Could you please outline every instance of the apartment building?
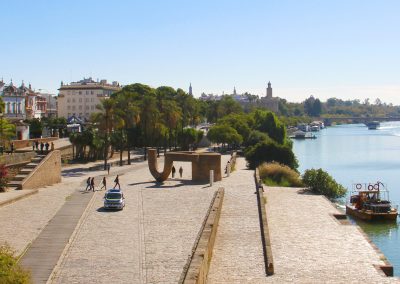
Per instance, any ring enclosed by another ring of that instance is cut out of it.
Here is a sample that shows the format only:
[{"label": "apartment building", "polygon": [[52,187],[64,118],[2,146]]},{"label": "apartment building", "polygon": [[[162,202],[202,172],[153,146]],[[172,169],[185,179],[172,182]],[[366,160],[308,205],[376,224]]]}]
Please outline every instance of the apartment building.
[{"label": "apartment building", "polygon": [[98,112],[96,105],[100,104],[100,100],[107,99],[113,93],[121,89],[119,83],[115,81],[110,84],[105,80],[95,81],[90,77],[79,81],[68,84],[61,83],[59,90],[59,94],[57,98],[57,102],[58,106],[57,111],[58,117],[64,117],[68,119],[73,116],[85,120],[89,119],[90,115],[95,112]]}]

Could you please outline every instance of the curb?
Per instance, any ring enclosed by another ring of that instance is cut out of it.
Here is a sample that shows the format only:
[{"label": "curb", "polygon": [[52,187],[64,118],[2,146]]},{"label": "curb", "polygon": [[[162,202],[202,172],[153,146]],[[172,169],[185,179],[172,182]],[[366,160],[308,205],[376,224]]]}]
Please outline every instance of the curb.
[{"label": "curb", "polygon": [[[38,189],[36,189],[30,190],[29,188],[29,192],[27,192],[24,194],[7,200],[0,202],[0,207],[7,205],[8,205],[17,201],[21,200],[34,194],[38,193]],[[22,189],[21,191],[23,191]]]}]

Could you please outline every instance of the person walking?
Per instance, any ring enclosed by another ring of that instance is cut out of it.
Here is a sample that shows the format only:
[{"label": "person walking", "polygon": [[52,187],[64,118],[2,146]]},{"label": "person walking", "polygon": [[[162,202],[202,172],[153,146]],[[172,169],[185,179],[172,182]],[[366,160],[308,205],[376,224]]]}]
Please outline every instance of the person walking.
[{"label": "person walking", "polygon": [[172,166],[172,178],[174,178],[176,170],[174,166]]},{"label": "person walking", "polygon": [[[94,177],[92,177],[91,180],[90,185],[92,186],[90,186],[93,192],[95,191],[95,189],[94,185],[95,185],[94,181]],[[90,192],[90,189],[89,190]]]},{"label": "person walking", "polygon": [[182,165],[179,169],[180,178],[182,178],[183,170]]},{"label": "person walking", "polygon": [[36,150],[35,149],[35,142],[32,142],[32,151]]},{"label": "person walking", "polygon": [[118,188],[120,189],[119,176],[120,175],[117,175],[114,181],[115,183],[114,187],[112,188],[115,189],[118,184]]},{"label": "person walking", "polygon": [[47,141],[45,144],[45,149],[47,153],[49,151],[49,147],[50,145]]},{"label": "person walking", "polygon": [[39,150],[39,144],[38,140],[35,140],[35,146],[36,150]]},{"label": "person walking", "polygon": [[85,191],[86,191],[91,189],[91,177],[88,177],[86,181],[87,186],[86,187]]},{"label": "person walking", "polygon": [[109,162],[107,165],[107,170],[109,176],[111,164]]},{"label": "person walking", "polygon": [[12,141],[10,145],[10,151],[12,155],[14,151],[14,144]]},{"label": "person walking", "polygon": [[54,151],[54,144],[55,143],[51,142],[51,151]]},{"label": "person walking", "polygon": [[44,144],[45,143],[41,142],[40,145],[41,154],[43,154]]},{"label": "person walking", "polygon": [[102,187],[100,189],[101,191],[104,187],[105,190],[107,190],[106,183],[106,177],[103,177],[102,182]]}]

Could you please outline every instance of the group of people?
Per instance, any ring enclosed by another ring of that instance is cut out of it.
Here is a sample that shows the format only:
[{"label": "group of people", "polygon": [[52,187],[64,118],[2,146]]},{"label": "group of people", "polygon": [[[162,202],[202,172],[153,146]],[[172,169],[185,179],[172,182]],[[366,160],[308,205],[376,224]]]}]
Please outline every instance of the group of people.
[{"label": "group of people", "polygon": [[40,148],[40,152],[43,153],[45,149],[46,152],[50,151],[49,150],[49,146],[51,151],[55,150],[54,149],[54,144],[52,141],[50,145],[48,142],[44,143],[43,144],[43,140],[40,144],[38,140],[37,140],[33,142],[32,143],[32,150],[35,151],[39,151],[39,146]]},{"label": "group of people", "polygon": [[[95,191],[95,188],[94,177],[88,177],[86,181],[87,186],[86,187],[85,191]],[[107,182],[106,177],[103,177],[103,178],[99,186],[101,185],[100,191],[101,190],[104,188],[106,191],[107,189]],[[118,185],[118,189],[121,189],[119,181],[119,175],[117,175],[114,181],[115,184],[113,188],[114,190]]]},{"label": "group of people", "polygon": [[[175,176],[176,170],[174,166],[172,166],[172,178],[176,177]],[[182,178],[183,170],[182,165],[179,169],[180,178]]]}]

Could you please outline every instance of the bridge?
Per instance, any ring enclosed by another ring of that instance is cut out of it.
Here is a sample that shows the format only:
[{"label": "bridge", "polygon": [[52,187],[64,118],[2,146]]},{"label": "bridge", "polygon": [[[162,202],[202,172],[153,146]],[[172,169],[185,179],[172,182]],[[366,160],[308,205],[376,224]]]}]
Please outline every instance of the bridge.
[{"label": "bridge", "polygon": [[331,125],[334,122],[344,122],[359,123],[363,123],[365,124],[372,121],[377,121],[381,122],[390,121],[400,121],[400,116],[391,116],[379,117],[375,116],[361,117],[352,117],[348,116],[350,117],[333,117],[323,118],[324,124],[327,126]]}]

